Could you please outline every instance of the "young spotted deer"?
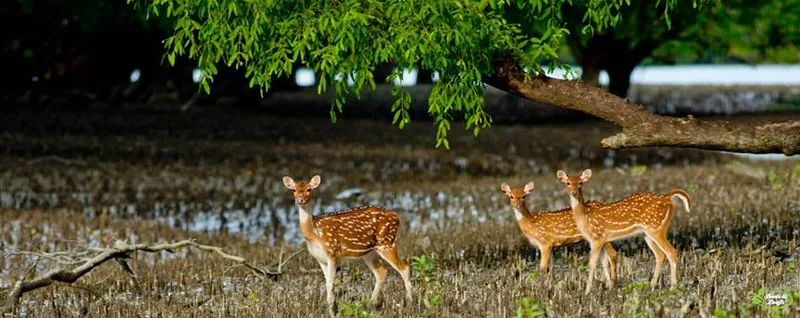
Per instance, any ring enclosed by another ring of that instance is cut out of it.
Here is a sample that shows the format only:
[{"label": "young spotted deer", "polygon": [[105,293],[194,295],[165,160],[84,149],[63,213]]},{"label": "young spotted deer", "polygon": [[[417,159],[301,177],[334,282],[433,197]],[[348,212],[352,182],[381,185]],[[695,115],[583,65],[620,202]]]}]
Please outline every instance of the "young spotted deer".
[{"label": "young spotted deer", "polygon": [[663,195],[646,192],[635,193],[615,202],[598,206],[589,206],[584,203],[582,191],[582,185],[591,179],[591,170],[587,169],[579,176],[568,177],[566,173],[560,169],[557,173],[557,178],[564,183],[569,194],[573,215],[579,231],[590,244],[591,249],[586,294],[590,292],[596,266],[598,261],[604,252],[601,248],[606,243],[630,237],[644,235],[645,241],[656,257],[656,264],[651,283],[652,289],[656,286],[663,263],[665,254],[670,263],[671,288],[677,286],[677,251],[667,239],[667,233],[670,223],[675,211],[675,206],[672,201],[675,196],[683,201],[685,210],[689,211],[690,199],[688,193],[681,189],[675,189],[668,191]]},{"label": "young spotted deer", "polygon": [[[525,200],[534,188],[534,182],[529,182],[522,188],[511,188],[506,182],[502,182],[501,189],[509,199],[520,229],[531,244],[536,246],[540,251],[540,256],[539,270],[543,272],[548,271],[552,248],[564,246],[580,242],[584,240],[581,234],[577,229],[576,224],[569,207],[560,210],[531,213],[528,208]],[[603,267],[609,284],[613,286],[616,281],[616,258],[617,253],[609,242],[604,246],[606,258],[604,258]],[[587,206],[598,206],[606,203],[595,200],[586,203]]]},{"label": "young spotted deer", "polygon": [[379,260],[381,258],[390,264],[403,278],[406,290],[406,298],[412,300],[412,288],[410,282],[410,268],[405,261],[399,258],[397,248],[397,235],[401,220],[396,213],[377,206],[366,206],[315,216],[310,213],[310,198],[312,191],[320,185],[321,179],[319,175],[314,175],[309,182],[295,181],[287,176],[282,178],[285,187],[292,191],[299,212],[300,228],[305,238],[309,252],[318,261],[326,280],[327,300],[331,313],[335,312],[335,303],[333,289],[337,266],[340,260],[358,258],[362,259],[375,276],[376,282],[371,298],[373,305],[378,303],[381,286],[386,275],[386,271]]}]

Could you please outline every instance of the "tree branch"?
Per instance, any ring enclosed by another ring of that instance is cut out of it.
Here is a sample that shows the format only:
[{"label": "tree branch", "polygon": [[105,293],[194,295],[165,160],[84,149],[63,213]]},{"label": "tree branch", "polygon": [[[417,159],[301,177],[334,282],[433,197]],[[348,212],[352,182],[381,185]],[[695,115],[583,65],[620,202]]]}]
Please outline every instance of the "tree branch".
[{"label": "tree branch", "polygon": [[134,277],[132,271],[125,260],[130,258],[130,254],[137,251],[153,253],[163,251],[172,252],[177,249],[184,248],[195,248],[203,251],[212,252],[239,265],[247,267],[261,277],[276,280],[282,273],[283,265],[304,250],[299,250],[284,260],[282,250],[277,270],[273,271],[256,267],[241,257],[228,254],[218,247],[198,244],[193,240],[184,240],[178,242],[154,245],[138,244],[129,244],[123,241],[116,241],[113,247],[103,248],[92,248],[85,251],[76,252],[77,255],[90,255],[93,251],[96,255],[88,256],[78,263],[74,257],[66,256],[65,252],[45,253],[19,252],[8,254],[27,255],[38,255],[39,259],[44,258],[56,261],[60,265],[73,265],[79,263],[81,264],[71,269],[57,268],[30,280],[23,279],[27,274],[21,276],[17,282],[10,288],[3,305],[0,309],[0,315],[9,312],[15,307],[22,295],[29,292],[52,285],[57,282],[71,284],[105,262],[112,259],[117,260],[128,275]]},{"label": "tree branch", "polygon": [[514,58],[509,58],[497,66],[495,76],[487,79],[488,84],[535,102],[583,112],[603,119],[621,127],[622,133],[605,138],[601,142],[603,147],[615,149],[657,146],[678,147],[752,153],[781,153],[792,155],[800,153],[800,120],[777,122],[742,124],[725,121],[700,121],[692,117],[680,118],[658,115],[648,112],[643,106],[632,104],[599,88],[586,85],[579,81],[570,81],[551,78],[541,75],[526,81],[524,72]]}]

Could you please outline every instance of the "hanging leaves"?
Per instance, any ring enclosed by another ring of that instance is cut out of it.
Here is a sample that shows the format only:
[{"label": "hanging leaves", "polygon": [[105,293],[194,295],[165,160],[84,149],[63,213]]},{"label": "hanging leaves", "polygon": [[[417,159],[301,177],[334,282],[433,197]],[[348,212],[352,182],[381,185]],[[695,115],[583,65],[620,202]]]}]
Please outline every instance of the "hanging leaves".
[{"label": "hanging leaves", "polygon": [[[126,0],[146,8],[146,12],[176,20],[173,35],[164,41],[168,62],[173,65],[176,56],[186,55],[196,60],[202,71],[200,86],[208,94],[219,64],[245,68],[250,86],[258,86],[262,93],[269,90],[271,78],[291,75],[297,65],[304,65],[314,70],[319,78],[317,92],[322,95],[331,85],[334,93],[330,111],[331,121],[335,123],[349,97],[358,98],[365,87],[375,88],[374,70],[380,64],[390,62],[399,66],[385,81],[391,82],[403,76],[400,70],[415,68],[438,72],[440,80],[435,84],[428,100],[429,112],[437,128],[436,145],[449,148],[447,137],[454,114],[463,113],[467,128],[477,136],[481,129],[491,125],[491,118],[485,110],[483,77],[493,75],[496,56],[515,56],[532,74],[541,70],[543,65],[561,67],[557,51],[568,33],[559,14],[559,6],[571,5],[573,1],[539,0],[486,0],[482,1],[418,0],[342,0],[333,5],[326,1],[224,0]],[[584,18],[585,30],[603,29],[618,21],[619,8],[630,0],[590,0],[585,3],[590,9]],[[401,129],[410,122],[411,96],[398,88],[393,93],[397,100],[392,104],[393,122]],[[546,21],[547,29],[539,34],[531,34],[521,28],[520,23],[512,23],[505,17],[521,10],[534,18]]]}]

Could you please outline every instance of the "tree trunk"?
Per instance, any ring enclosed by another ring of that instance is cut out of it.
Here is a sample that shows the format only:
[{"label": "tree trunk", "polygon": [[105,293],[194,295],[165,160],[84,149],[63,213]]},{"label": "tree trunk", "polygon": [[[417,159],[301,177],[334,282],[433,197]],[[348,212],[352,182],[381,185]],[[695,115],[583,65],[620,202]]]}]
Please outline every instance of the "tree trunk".
[{"label": "tree trunk", "polygon": [[432,84],[432,77],[433,73],[431,70],[423,69],[419,69],[418,72],[417,80],[417,84]]},{"label": "tree trunk", "polygon": [[395,65],[391,63],[381,63],[376,66],[373,72],[374,79],[376,83],[385,83],[387,78],[392,72],[395,67]]},{"label": "tree trunk", "polygon": [[608,63],[607,71],[609,78],[609,92],[621,98],[626,98],[630,87],[630,78],[633,70],[639,61],[635,61],[636,64],[631,63],[634,62],[629,60],[624,62]]},{"label": "tree trunk", "polygon": [[598,87],[600,86],[599,78],[599,74],[601,70],[598,63],[599,57],[591,52],[584,52],[584,57],[581,63],[582,70],[581,79],[585,84]]},{"label": "tree trunk", "polygon": [[726,121],[699,121],[690,116],[686,118],[680,118],[656,115],[645,110],[643,106],[631,103],[600,88],[590,86],[577,81],[568,81],[542,76],[534,77],[526,81],[525,74],[516,60],[510,58],[497,65],[495,75],[485,81],[490,85],[535,102],[583,112],[603,119],[621,127],[623,132],[603,139],[601,143],[604,147],[615,149],[657,146],[678,147],[752,153],[783,153],[787,155],[800,154],[800,120],[766,123],[733,123]]}]

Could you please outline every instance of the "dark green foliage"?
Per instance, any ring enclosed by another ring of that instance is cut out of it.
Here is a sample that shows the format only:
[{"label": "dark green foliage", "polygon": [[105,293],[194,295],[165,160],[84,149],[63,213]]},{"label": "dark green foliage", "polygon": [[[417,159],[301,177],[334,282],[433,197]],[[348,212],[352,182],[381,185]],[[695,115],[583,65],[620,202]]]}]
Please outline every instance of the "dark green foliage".
[{"label": "dark green foliage", "polygon": [[[800,59],[800,0],[770,0],[768,1],[736,1],[712,2],[700,10],[693,10],[686,8],[673,18],[686,21],[677,25],[679,31],[666,38],[652,38],[660,44],[653,53],[653,60],[645,63],[659,62],[680,63],[705,62],[789,63],[797,63]],[[642,24],[627,29],[644,29]],[[628,36],[628,40],[635,40],[636,36]]]}]

